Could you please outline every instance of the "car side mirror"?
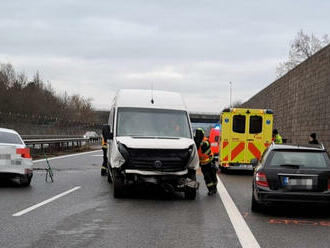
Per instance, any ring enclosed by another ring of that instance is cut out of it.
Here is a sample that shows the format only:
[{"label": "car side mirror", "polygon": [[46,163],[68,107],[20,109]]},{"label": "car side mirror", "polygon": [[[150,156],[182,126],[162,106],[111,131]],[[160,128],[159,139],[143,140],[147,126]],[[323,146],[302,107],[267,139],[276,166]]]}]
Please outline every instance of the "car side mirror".
[{"label": "car side mirror", "polygon": [[257,160],[259,159],[255,158],[251,160],[250,162],[254,168],[255,167],[257,166],[259,161]]},{"label": "car side mirror", "polygon": [[113,132],[112,134],[110,125],[106,124],[108,125],[103,125],[102,130],[102,134],[104,139],[107,140],[112,140],[113,138]]}]

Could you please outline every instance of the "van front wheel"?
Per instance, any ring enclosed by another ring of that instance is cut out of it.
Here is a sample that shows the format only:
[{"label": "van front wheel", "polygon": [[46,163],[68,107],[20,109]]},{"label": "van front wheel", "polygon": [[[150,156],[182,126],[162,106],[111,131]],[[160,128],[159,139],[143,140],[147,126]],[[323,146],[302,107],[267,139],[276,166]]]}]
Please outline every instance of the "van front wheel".
[{"label": "van front wheel", "polygon": [[124,194],[124,187],[125,185],[122,178],[120,174],[117,170],[114,170],[112,171],[113,175],[113,194],[114,198],[122,198]]},{"label": "van front wheel", "polygon": [[187,187],[184,194],[185,194],[185,199],[188,200],[195,200],[197,192],[197,190],[198,189],[194,188]]}]

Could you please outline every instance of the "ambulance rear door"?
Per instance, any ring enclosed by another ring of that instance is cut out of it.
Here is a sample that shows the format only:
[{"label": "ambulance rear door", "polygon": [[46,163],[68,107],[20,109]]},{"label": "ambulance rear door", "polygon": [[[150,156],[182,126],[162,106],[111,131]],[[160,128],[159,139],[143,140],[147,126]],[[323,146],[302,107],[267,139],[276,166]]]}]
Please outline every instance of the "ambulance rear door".
[{"label": "ambulance rear door", "polygon": [[239,164],[244,163],[246,155],[246,131],[247,121],[246,114],[241,112],[237,112],[233,112],[223,113],[222,120],[222,126],[221,151],[221,163],[234,163]]},{"label": "ambulance rear door", "polygon": [[247,116],[246,144],[246,150],[245,163],[250,163],[251,159],[255,158],[260,159],[265,149],[269,146],[271,142],[272,128],[273,118],[272,114],[268,114],[263,110],[252,110]]}]

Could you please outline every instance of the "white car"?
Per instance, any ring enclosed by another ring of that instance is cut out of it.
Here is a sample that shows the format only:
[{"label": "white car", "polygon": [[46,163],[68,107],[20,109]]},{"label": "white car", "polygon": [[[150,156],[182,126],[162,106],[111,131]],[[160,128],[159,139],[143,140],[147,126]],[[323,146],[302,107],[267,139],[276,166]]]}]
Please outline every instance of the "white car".
[{"label": "white car", "polygon": [[99,135],[94,131],[90,131],[86,132],[83,136],[85,138],[87,138],[91,140],[97,141],[99,137]]},{"label": "white car", "polygon": [[30,149],[26,147],[25,143],[17,132],[13,130],[9,129],[0,128],[0,178],[13,178],[18,179],[20,185],[25,186],[29,186],[33,175],[33,164],[30,153]]}]

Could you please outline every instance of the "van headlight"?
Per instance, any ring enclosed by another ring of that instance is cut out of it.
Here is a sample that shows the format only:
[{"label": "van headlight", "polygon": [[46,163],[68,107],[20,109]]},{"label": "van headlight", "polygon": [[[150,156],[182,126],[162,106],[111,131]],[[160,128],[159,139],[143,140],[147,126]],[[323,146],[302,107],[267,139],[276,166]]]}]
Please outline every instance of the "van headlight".
[{"label": "van headlight", "polygon": [[196,145],[195,147],[195,145],[191,145],[190,147],[189,145],[188,151],[190,155],[187,165],[187,167],[191,169],[195,169],[198,168],[199,164],[199,161],[196,155],[197,155]]},{"label": "van headlight", "polygon": [[126,146],[123,144],[119,142],[118,141],[117,147],[118,145],[118,150],[125,160],[125,161],[129,161],[129,153]]}]

